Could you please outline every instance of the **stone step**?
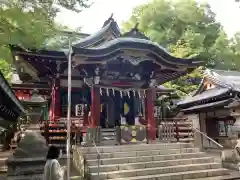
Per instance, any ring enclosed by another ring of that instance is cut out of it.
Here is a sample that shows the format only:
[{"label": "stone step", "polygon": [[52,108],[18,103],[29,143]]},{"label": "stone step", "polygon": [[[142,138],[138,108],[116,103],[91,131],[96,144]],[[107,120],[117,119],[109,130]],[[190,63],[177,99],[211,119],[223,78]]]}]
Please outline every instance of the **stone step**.
[{"label": "stone step", "polygon": [[115,140],[111,139],[109,140],[103,139],[105,140],[102,140],[100,144],[102,145],[111,146],[109,145],[113,146],[117,144],[116,140],[114,139]]},{"label": "stone step", "polygon": [[229,170],[221,168],[219,169],[211,169],[205,170],[191,171],[172,173],[160,174],[154,175],[150,175],[140,176],[121,178],[114,178],[110,180],[116,180],[181,180],[201,178],[201,177],[206,179],[204,180],[208,180],[210,176],[211,177],[216,176],[220,176],[227,175]]},{"label": "stone step", "polygon": [[[203,164],[194,164],[182,165],[174,166],[158,167],[146,168],[140,169],[124,170],[108,172],[100,172],[100,179],[113,179],[117,178],[142,176],[149,175],[157,175],[171,173],[180,173],[190,171],[206,170],[213,169],[221,169],[221,164],[217,163],[207,163]],[[91,179],[95,180],[98,179],[98,173],[91,173]],[[206,176],[201,176],[204,177],[208,177]]]},{"label": "stone step", "polygon": [[110,136],[115,135],[115,131],[107,131],[105,132],[101,132],[102,135],[107,135],[105,136],[109,135]]},{"label": "stone step", "polygon": [[222,176],[208,177],[207,179],[205,178],[201,178],[189,179],[185,179],[188,180],[239,180],[240,178],[240,174],[239,176],[226,175]]},{"label": "stone step", "polygon": [[0,166],[6,165],[7,158],[0,158]]},{"label": "stone step", "polygon": [[102,141],[115,140],[115,137],[114,136],[110,137],[112,136],[107,136],[103,137],[103,135],[101,139]]},{"label": "stone step", "polygon": [[7,180],[42,180],[43,176],[42,174],[36,174],[34,175],[23,175],[13,176],[9,176],[8,175]]},{"label": "stone step", "polygon": [[[141,156],[158,155],[172,154],[185,153],[193,153],[200,152],[199,148],[185,148],[183,149],[174,149],[162,150],[158,150],[140,151],[122,152],[103,153],[100,154],[100,158],[102,159],[107,158],[112,158],[129,157],[137,157]],[[97,154],[96,153],[94,154],[85,154],[86,159],[89,160],[95,159],[97,158]]]},{"label": "stone step", "polygon": [[[124,152],[137,151],[141,150],[141,151],[145,150],[149,151],[150,150],[163,150],[170,149],[187,148],[193,148],[193,144],[191,143],[159,143],[155,144],[150,144],[152,145],[146,144],[127,145],[115,146],[99,146],[97,147],[99,152],[102,153],[119,152]],[[81,152],[86,153],[96,153],[96,148],[94,147],[83,147],[79,149],[81,149]]]},{"label": "stone step", "polygon": [[102,127],[101,132],[114,132],[117,131],[113,128],[103,128]]},{"label": "stone step", "polygon": [[[160,161],[142,162],[136,163],[118,164],[102,165],[101,164],[99,168],[100,172],[109,172],[121,170],[141,169],[148,168],[157,167],[172,166],[190,164],[196,164],[207,163],[211,163],[214,161],[213,158],[209,157],[205,157],[203,158],[199,158],[181,159],[164,161]],[[90,173],[97,173],[98,171],[98,166],[89,166]]]},{"label": "stone step", "polygon": [[0,174],[4,174],[7,173],[8,168],[6,167],[8,166],[0,166]]},{"label": "stone step", "polygon": [[[159,155],[154,155],[148,156],[134,157],[116,158],[100,159],[100,163],[101,165],[114,164],[121,164],[130,163],[143,162],[160,161],[169,160],[182,159],[195,158],[206,157],[206,154],[202,152],[199,152],[195,153],[183,153],[177,154]],[[87,160],[87,162],[89,166],[93,166],[98,164],[98,160],[96,159],[92,160]]]}]

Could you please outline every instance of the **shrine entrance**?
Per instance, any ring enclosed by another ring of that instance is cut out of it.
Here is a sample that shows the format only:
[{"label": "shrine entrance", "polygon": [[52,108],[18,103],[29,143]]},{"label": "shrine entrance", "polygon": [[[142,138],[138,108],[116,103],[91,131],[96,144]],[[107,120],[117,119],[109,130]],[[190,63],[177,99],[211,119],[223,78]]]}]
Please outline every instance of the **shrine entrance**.
[{"label": "shrine entrance", "polygon": [[107,96],[103,96],[102,98],[101,96],[101,100],[100,115],[100,124],[101,128],[114,128],[116,125],[115,111],[116,111],[115,107],[115,103],[113,99],[115,97]]}]

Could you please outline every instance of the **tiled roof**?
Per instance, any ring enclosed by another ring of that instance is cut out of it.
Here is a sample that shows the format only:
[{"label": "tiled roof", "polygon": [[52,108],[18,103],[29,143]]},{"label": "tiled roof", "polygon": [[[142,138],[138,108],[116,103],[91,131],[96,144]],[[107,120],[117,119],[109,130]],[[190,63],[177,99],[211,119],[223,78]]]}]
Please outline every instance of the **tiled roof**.
[{"label": "tiled roof", "polygon": [[206,77],[208,77],[212,80],[216,82],[216,84],[222,85],[223,86],[232,88],[233,90],[240,91],[240,72],[236,71],[230,71],[218,70],[213,69],[206,71]]},{"label": "tiled roof", "polygon": [[226,93],[231,90],[227,88],[212,88],[214,89],[210,89],[203,92],[194,96],[189,96],[182,100],[183,101],[178,102],[178,106],[180,106],[184,104],[188,104],[196,102],[202,100],[206,100],[210,98],[216,97]]},{"label": "tiled roof", "polygon": [[195,111],[208,108],[212,108],[221,107],[227,105],[231,102],[233,101],[230,99],[226,99],[228,100],[224,100],[210,103],[198,105],[185,109],[183,109],[180,111],[186,112]]},{"label": "tiled roof", "polygon": [[3,90],[8,97],[9,95],[9,97],[16,105],[20,110],[21,112],[25,112],[24,108],[20,102],[15,95],[9,84],[5,78],[4,77],[2,73],[0,71],[0,88],[3,89]]}]

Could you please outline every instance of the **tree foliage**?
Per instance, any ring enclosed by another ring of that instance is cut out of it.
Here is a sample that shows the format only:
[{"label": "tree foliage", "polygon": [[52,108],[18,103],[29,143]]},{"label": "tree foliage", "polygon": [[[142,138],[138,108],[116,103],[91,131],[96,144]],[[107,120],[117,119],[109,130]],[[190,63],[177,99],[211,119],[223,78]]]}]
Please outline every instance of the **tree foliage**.
[{"label": "tree foliage", "polygon": [[[4,68],[7,62],[11,62],[12,57],[9,48],[9,44],[12,44],[20,46],[23,48],[41,48],[45,47],[50,39],[59,39],[63,35],[60,31],[66,28],[54,23],[54,19],[59,11],[63,8],[69,9],[78,12],[85,8],[89,6],[88,0],[46,0],[42,1],[36,0],[2,0],[0,3],[0,59],[6,60],[8,61],[1,62],[0,67],[4,72]],[[8,67],[6,70],[10,70]],[[5,75],[10,73],[4,73]]]},{"label": "tree foliage", "polygon": [[[139,29],[147,35],[152,40],[169,50],[170,53],[176,57],[187,58],[198,56],[199,59],[203,60],[207,68],[226,69],[239,69],[240,65],[238,61],[240,50],[239,41],[240,36],[237,34],[233,39],[229,40],[226,33],[220,23],[215,20],[215,15],[211,10],[210,4],[204,3],[200,3],[194,0],[183,0],[179,1],[163,0],[153,0],[152,2],[136,7],[133,11],[132,15],[129,20],[123,23],[123,27],[124,31],[127,31],[137,23],[139,23]],[[202,68],[201,68],[188,75],[173,81],[165,84],[168,87],[176,89],[179,96],[185,95],[196,90],[201,79],[201,72]]]}]

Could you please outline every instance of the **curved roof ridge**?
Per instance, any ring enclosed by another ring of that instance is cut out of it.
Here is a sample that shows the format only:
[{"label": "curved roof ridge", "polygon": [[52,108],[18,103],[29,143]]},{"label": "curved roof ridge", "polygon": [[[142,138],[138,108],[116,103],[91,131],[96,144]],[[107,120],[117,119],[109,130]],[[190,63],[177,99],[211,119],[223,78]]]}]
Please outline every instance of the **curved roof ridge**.
[{"label": "curved roof ridge", "polygon": [[217,84],[218,84],[224,87],[230,88],[234,88],[234,83],[230,80],[228,80],[228,81],[221,77],[222,76],[218,73],[216,72],[218,71],[222,71],[222,70],[206,69],[204,75],[205,73],[205,77],[209,78],[211,80]]},{"label": "curved roof ridge", "polygon": [[121,37],[126,37],[137,38],[149,40],[151,39],[144,34],[146,33],[141,32],[138,27],[139,25],[139,23],[138,23],[134,26],[136,27],[134,27],[129,31],[124,33]]},{"label": "curved roof ridge", "polygon": [[199,61],[195,58],[188,59],[178,58],[173,56],[164,48],[155,42],[149,41],[151,40],[133,38],[127,37],[120,37],[107,42],[102,45],[98,47],[90,48],[81,48],[73,47],[74,53],[76,54],[80,54],[84,56],[93,57],[99,57],[99,56],[103,57],[107,55],[115,53],[120,50],[123,49],[132,49],[145,50],[151,52],[158,57],[167,62],[171,64],[190,65],[198,65],[202,63],[202,61]]},{"label": "curved roof ridge", "polygon": [[111,17],[109,19],[105,21],[103,26],[100,30],[95,33],[92,34],[81,40],[74,45],[72,46],[80,48],[86,48],[94,45],[100,42],[105,38],[106,38],[107,33],[109,33],[109,30],[114,36],[115,38],[120,37],[121,34],[120,29],[118,25],[115,20]]}]

